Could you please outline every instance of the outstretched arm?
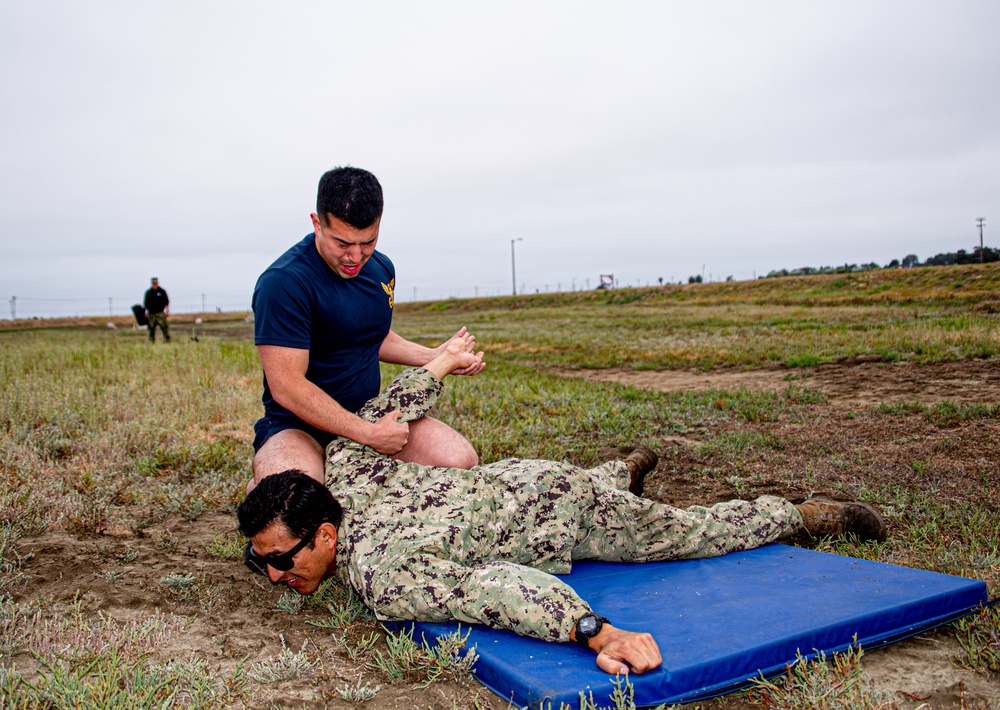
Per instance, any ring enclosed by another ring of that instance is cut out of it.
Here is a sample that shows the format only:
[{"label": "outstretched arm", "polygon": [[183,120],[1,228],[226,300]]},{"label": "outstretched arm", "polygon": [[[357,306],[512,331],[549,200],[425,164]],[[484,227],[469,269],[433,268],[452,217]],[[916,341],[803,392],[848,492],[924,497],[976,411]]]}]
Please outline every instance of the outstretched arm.
[{"label": "outstretched arm", "polygon": [[[438,356],[442,354],[454,340],[461,338],[473,345],[469,352],[474,352],[475,337],[468,332],[466,328],[462,327],[449,340],[435,348],[431,348],[417,344],[404,338],[391,330],[383,341],[379,351],[379,359],[384,362],[410,366],[425,366]],[[473,375],[477,374],[485,368],[482,351],[475,355],[475,360],[468,361],[466,365],[454,370],[452,374]]]},{"label": "outstretched arm", "polygon": [[[425,553],[400,556],[389,567],[385,566],[386,550],[376,547],[352,560],[349,573],[353,585],[378,618],[417,620],[436,622],[455,620],[481,624],[552,642],[567,642],[573,638],[576,620],[590,612],[589,606],[567,585],[556,577],[538,570],[509,562],[495,561],[468,566]],[[650,634],[625,631],[607,624],[589,643],[597,655],[597,665],[607,673],[641,673],[659,666],[662,660],[657,645]]]},{"label": "outstretched arm", "polygon": [[[356,417],[360,422],[378,423],[390,421],[401,425],[424,416],[432,407],[439,397],[443,389],[442,379],[457,369],[474,365],[483,353],[475,354],[470,351],[474,346],[474,338],[467,335],[457,336],[447,343],[444,351],[435,357],[422,368],[410,368],[399,373],[387,387],[376,397],[368,401],[357,413]],[[356,437],[340,436],[328,445],[327,460],[332,462],[342,450],[357,450],[366,444]],[[355,446],[356,441],[361,447]]]},{"label": "outstretched arm", "polygon": [[[368,401],[357,413],[359,421],[375,423],[389,421],[402,426],[423,416],[432,408],[443,390],[442,378],[480,357],[470,353],[475,341],[470,337],[459,336],[448,342],[444,352],[432,359],[425,368],[411,368],[400,372],[378,396]],[[342,474],[347,461],[368,460],[370,453],[366,445],[348,437],[339,436],[328,445],[326,453],[326,468],[328,477],[332,466]]]},{"label": "outstretched arm", "polygon": [[[378,396],[368,401],[357,413],[357,418],[366,422],[378,422],[390,416],[402,423],[409,422],[424,416],[436,402],[443,388],[442,381],[444,377],[460,369],[472,366],[481,359],[482,353],[472,353],[476,340],[468,334],[462,334],[449,341],[442,352],[433,358],[422,368],[413,368],[402,371]],[[352,439],[364,444],[359,438]]]}]

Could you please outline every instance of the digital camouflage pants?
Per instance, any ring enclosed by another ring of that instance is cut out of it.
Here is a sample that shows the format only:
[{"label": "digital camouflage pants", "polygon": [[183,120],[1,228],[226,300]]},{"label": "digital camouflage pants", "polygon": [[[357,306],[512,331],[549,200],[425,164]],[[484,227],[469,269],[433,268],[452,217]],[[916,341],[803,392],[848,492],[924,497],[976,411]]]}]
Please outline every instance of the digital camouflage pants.
[{"label": "digital camouflage pants", "polygon": [[165,313],[158,313],[148,315],[149,325],[148,324],[149,333],[149,339],[151,342],[155,341],[155,333],[158,326],[161,330],[165,341],[169,342],[170,340],[167,317]]}]

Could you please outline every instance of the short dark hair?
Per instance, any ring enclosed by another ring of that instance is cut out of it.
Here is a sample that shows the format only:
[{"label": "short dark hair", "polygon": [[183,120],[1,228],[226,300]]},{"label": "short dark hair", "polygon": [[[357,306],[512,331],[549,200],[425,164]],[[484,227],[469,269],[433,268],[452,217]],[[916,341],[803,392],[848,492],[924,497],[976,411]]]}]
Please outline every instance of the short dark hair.
[{"label": "short dark hair", "polygon": [[335,168],[325,173],[320,179],[317,197],[317,214],[326,224],[328,213],[358,229],[366,229],[372,225],[381,217],[383,209],[383,195],[380,183],[373,174],[365,170],[348,166]]},{"label": "short dark hair", "polygon": [[329,522],[339,528],[342,518],[342,507],[325,486],[296,468],[263,478],[239,506],[237,512],[240,530],[248,538],[258,534],[276,522],[282,523],[292,536],[302,539],[317,530],[322,523]]}]

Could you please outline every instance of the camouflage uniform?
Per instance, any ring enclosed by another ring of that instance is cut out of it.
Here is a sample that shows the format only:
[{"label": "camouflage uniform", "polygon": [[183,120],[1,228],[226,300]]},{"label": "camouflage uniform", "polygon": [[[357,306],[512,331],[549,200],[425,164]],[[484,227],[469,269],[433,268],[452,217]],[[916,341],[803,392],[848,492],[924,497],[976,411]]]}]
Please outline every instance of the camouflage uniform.
[{"label": "camouflage uniform", "polygon": [[158,326],[166,342],[170,341],[168,322],[166,314],[162,312],[148,315],[148,337],[151,342],[155,342],[155,333]]},{"label": "camouflage uniform", "polygon": [[[327,447],[326,484],[345,509],[339,533],[336,577],[355,589],[380,619],[453,620],[477,623],[551,641],[568,641],[573,623],[591,609],[568,585],[551,575],[569,573],[573,560],[648,561],[710,557],[766,544],[801,529],[801,517],[792,504],[768,495],[753,502],[735,501],[681,510],[628,494],[629,477],[626,465],[619,460],[588,470],[562,462],[508,459],[466,471],[399,462],[355,442],[339,436]],[[367,404],[358,414],[372,422],[394,408],[402,413],[401,421],[411,421],[426,413],[442,392],[442,383],[426,369],[412,369],[402,372],[380,396]]]}]

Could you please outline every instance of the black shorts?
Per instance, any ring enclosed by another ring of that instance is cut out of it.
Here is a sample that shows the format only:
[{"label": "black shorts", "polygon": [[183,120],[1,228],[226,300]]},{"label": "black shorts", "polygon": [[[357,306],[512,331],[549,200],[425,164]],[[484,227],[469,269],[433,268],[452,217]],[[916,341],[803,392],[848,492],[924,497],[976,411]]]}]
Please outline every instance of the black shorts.
[{"label": "black shorts", "polygon": [[255,453],[259,450],[270,437],[279,432],[288,429],[297,429],[310,435],[320,446],[325,451],[327,445],[337,436],[328,432],[316,428],[297,418],[291,416],[283,417],[269,417],[265,415],[254,424],[255,435],[253,446]]}]

